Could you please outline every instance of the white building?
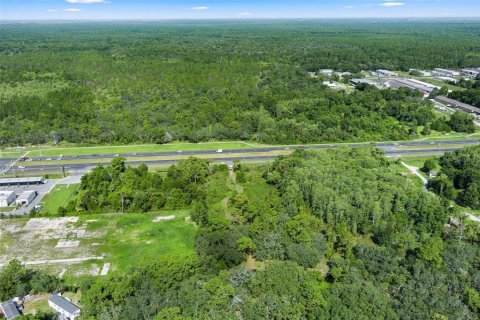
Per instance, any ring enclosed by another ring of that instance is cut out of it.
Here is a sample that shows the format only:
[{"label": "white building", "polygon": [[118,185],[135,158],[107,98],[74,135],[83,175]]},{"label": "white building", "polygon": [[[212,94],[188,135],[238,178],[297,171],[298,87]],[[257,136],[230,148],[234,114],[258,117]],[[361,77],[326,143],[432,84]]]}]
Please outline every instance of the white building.
[{"label": "white building", "polygon": [[447,77],[459,76],[460,74],[461,73],[457,71],[440,68],[435,68],[434,72],[433,70],[433,75],[442,76],[449,76]]},{"label": "white building", "polygon": [[16,194],[15,196],[15,192],[11,191],[0,191],[0,207],[7,207],[11,205],[15,200]]},{"label": "white building", "polygon": [[480,72],[476,70],[472,69],[462,69],[461,71],[462,75],[464,75],[472,78],[476,78]]},{"label": "white building", "polygon": [[376,75],[380,77],[394,77],[398,76],[398,73],[387,70],[380,69],[376,71]]},{"label": "white building", "polygon": [[320,73],[330,76],[335,72],[331,69],[320,69],[320,71],[319,69]]},{"label": "white building", "polygon": [[68,300],[59,295],[51,295],[48,301],[49,306],[59,313],[60,315],[69,320],[73,320],[80,315],[80,308],[75,305]]},{"label": "white building", "polygon": [[17,199],[16,201],[17,205],[23,206],[21,205],[27,205],[27,206],[36,198],[37,194],[37,192],[35,191],[24,191]]},{"label": "white building", "polygon": [[338,87],[336,83],[328,81],[325,81],[322,83],[332,89],[337,89]]}]

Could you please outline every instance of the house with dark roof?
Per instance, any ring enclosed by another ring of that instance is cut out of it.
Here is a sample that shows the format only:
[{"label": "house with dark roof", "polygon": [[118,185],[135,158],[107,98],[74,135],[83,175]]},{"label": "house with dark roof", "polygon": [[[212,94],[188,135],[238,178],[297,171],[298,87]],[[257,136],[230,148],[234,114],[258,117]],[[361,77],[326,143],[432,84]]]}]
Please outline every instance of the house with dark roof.
[{"label": "house with dark roof", "polygon": [[50,307],[57,311],[59,315],[63,318],[67,320],[73,320],[80,315],[80,308],[72,303],[71,302],[60,295],[56,294],[49,297],[48,303]]},{"label": "house with dark roof", "polygon": [[21,316],[22,314],[21,310],[19,308],[16,303],[12,300],[9,300],[4,302],[0,303],[0,310],[3,314],[4,316],[7,320],[14,319]]}]

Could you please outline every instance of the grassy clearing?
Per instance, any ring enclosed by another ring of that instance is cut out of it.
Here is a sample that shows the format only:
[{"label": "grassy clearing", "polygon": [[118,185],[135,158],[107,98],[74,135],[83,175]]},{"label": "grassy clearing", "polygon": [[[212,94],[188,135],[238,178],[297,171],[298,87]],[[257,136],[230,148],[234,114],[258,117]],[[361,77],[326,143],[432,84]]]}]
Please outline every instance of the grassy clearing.
[{"label": "grassy clearing", "polygon": [[185,151],[207,150],[228,149],[240,149],[251,148],[259,145],[243,142],[212,142],[210,143],[176,143],[160,145],[156,144],[135,145],[117,146],[100,146],[78,147],[46,147],[42,149],[35,148],[29,152],[29,156],[57,156],[62,155],[67,156],[101,154],[111,154],[138,153],[161,152],[173,152],[182,150]]},{"label": "grassy clearing", "polygon": [[42,213],[55,214],[57,213],[59,207],[64,206],[72,199],[74,193],[78,188],[78,184],[74,184],[70,185],[58,185],[54,187],[52,191],[43,198],[41,203],[42,207]]},{"label": "grassy clearing", "polygon": [[36,314],[40,312],[49,313],[53,312],[54,310],[48,306],[48,299],[50,295],[49,293],[45,293],[43,294],[35,295],[33,299],[25,303],[23,313],[26,314]]},{"label": "grassy clearing", "polygon": [[245,194],[249,199],[253,199],[266,200],[272,196],[276,195],[276,190],[270,185],[268,185],[262,176],[266,169],[267,169],[267,165],[263,164],[247,164],[248,171],[247,175],[247,182],[243,184]]},{"label": "grassy clearing", "polygon": [[[170,254],[181,256],[193,253],[195,228],[193,224],[187,221],[188,211],[163,211],[145,214],[110,214],[82,216],[79,223],[83,223],[89,220],[96,220],[88,223],[87,232],[103,234],[100,239],[88,239],[82,240],[84,245],[91,245],[98,255],[105,254],[105,262],[111,262],[115,269],[125,270],[132,266],[137,265],[142,261],[146,261]],[[159,216],[171,216],[176,216],[173,220],[154,222],[155,218]],[[94,243],[99,245],[92,246]]]},{"label": "grassy clearing", "polygon": [[439,159],[439,156],[408,156],[400,158],[404,161],[404,162],[410,165],[418,167],[418,168],[422,168],[424,164],[427,159],[434,159],[437,165],[437,167],[436,169],[440,168],[438,163]]}]

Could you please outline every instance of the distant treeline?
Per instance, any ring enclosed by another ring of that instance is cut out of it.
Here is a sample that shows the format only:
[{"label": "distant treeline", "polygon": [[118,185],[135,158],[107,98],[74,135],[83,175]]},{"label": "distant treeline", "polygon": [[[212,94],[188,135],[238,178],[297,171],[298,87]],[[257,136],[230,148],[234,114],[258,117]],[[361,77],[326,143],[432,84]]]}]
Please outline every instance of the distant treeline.
[{"label": "distant treeline", "polygon": [[0,42],[0,145],[11,145],[67,142],[78,143],[164,143],[177,140],[194,142],[212,140],[252,140],[267,143],[305,143],[309,142],[408,139],[416,134],[415,126],[435,121],[429,107],[416,93],[386,91],[381,93],[366,91],[349,95],[326,88],[320,78],[310,78],[306,72],[326,68],[355,73],[380,68],[402,70],[441,67],[456,68],[480,65],[480,22],[386,21],[357,20],[353,21],[256,22],[247,24],[241,22],[41,24],[3,24]]}]

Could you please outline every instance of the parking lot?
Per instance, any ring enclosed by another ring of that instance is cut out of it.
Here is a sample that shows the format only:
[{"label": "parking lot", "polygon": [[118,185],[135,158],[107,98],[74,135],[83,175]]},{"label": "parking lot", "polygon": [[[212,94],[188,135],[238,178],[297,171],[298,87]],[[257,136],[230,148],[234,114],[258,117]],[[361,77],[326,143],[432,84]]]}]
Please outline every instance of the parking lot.
[{"label": "parking lot", "polygon": [[8,214],[13,215],[21,215],[29,213],[42,199],[57,183],[60,180],[51,179],[47,179],[45,184],[34,185],[26,186],[0,186],[0,191],[14,191],[17,197],[23,192],[32,190],[37,192],[37,197],[27,206],[22,206]]}]

